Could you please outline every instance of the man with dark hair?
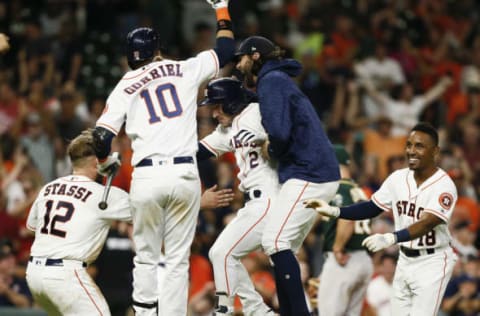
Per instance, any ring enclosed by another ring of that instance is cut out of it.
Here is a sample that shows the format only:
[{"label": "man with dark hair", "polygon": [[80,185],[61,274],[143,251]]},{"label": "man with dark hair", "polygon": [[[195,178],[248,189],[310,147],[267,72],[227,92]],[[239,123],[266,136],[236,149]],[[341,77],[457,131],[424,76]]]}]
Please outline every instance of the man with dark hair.
[{"label": "man with dark hair", "polygon": [[[196,57],[178,61],[165,59],[160,52],[158,34],[151,28],[137,28],[127,35],[127,60],[132,70],[125,74],[109,96],[104,112],[97,122],[94,135],[96,140],[96,153],[102,173],[120,162],[109,155],[113,137],[118,134],[124,123],[126,133],[132,141],[132,162],[133,170],[130,194],[133,220],[133,236],[136,252],[133,274],[133,305],[136,315],[161,315],[182,316],[187,314],[188,280],[190,246],[194,236],[200,204],[201,187],[195,158],[198,147],[196,114],[197,108],[197,92],[202,83],[217,76],[220,68],[234,59],[235,42],[233,38],[232,25],[228,10],[228,0],[207,0],[215,10],[217,18],[216,48],[200,52]],[[158,298],[157,267],[163,245],[165,256],[165,276],[162,295]]]},{"label": "man with dark hair", "polygon": [[301,316],[310,315],[301,281],[299,264],[294,254],[302,244],[317,217],[316,213],[304,207],[303,202],[309,199],[318,198],[328,201],[334,197],[338,187],[340,176],[338,163],[333,148],[311,103],[291,78],[300,75],[301,65],[296,60],[284,59],[282,50],[264,37],[252,36],[242,42],[237,52],[239,59],[236,67],[244,74],[248,84],[256,84],[262,123],[268,135],[268,141],[264,144],[271,158],[278,162],[278,175],[281,186],[278,196],[272,203],[271,212],[262,239],[262,246],[273,262],[281,316]]},{"label": "man with dark hair", "polygon": [[358,203],[345,207],[334,207],[321,200],[311,200],[306,203],[307,207],[313,208],[322,215],[354,220],[360,220],[374,217],[385,211],[393,213],[395,228],[394,233],[375,234],[365,239],[362,244],[374,253],[398,243],[400,247],[400,254],[393,284],[392,315],[396,316],[411,315],[435,315],[438,311],[447,284],[452,274],[457,257],[450,246],[451,238],[448,228],[448,223],[454,209],[457,198],[457,188],[447,173],[436,165],[436,157],[439,153],[437,132],[429,123],[420,123],[412,128],[406,143],[406,155],[408,167],[393,172],[383,183],[380,189],[372,195],[371,201]]},{"label": "man with dark hair", "polygon": [[259,107],[256,99],[256,95],[245,89],[238,80],[230,78],[222,78],[211,81],[207,86],[206,97],[202,103],[213,107],[212,115],[219,123],[216,130],[200,141],[197,159],[202,160],[214,156],[218,157],[227,152],[234,152],[239,170],[238,175],[240,182],[238,187],[244,194],[245,205],[238,211],[236,216],[224,229],[210,249],[209,256],[213,266],[217,300],[215,308],[217,316],[233,314],[234,301],[236,294],[240,297],[244,314],[250,316],[264,316],[273,315],[273,311],[264,303],[262,297],[255,289],[246,269],[240,260],[249,253],[261,246],[262,235],[270,210],[271,197],[277,195],[278,185],[278,178],[275,170],[263,156],[257,142],[265,140],[266,134],[261,122]]}]

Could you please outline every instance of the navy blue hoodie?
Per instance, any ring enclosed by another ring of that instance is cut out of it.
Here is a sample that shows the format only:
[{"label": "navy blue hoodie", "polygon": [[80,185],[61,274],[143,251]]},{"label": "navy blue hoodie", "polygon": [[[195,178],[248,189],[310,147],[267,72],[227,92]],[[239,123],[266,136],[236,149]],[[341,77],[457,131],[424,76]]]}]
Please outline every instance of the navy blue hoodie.
[{"label": "navy blue hoodie", "polygon": [[257,90],[262,118],[262,123],[269,136],[270,145],[268,149],[271,156],[278,161],[278,171],[280,184],[294,178],[316,183],[321,183],[335,181],[340,179],[339,166],[333,148],[322,127],[322,123],[308,98],[300,90],[291,78],[299,75],[301,71],[301,64],[292,58],[278,61],[267,61],[262,67],[258,75]]}]

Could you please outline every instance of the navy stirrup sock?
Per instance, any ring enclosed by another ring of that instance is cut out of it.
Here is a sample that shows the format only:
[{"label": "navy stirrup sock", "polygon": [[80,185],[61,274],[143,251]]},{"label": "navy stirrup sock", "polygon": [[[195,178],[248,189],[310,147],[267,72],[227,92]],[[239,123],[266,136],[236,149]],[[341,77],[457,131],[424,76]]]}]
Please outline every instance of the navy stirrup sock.
[{"label": "navy stirrup sock", "polygon": [[[279,296],[280,312],[282,316],[299,316],[310,315],[307,305],[304,291],[301,280],[299,265],[292,251],[290,250],[283,250],[270,256],[274,264],[274,268],[277,288],[277,292]],[[286,296],[286,300],[282,296]]]}]

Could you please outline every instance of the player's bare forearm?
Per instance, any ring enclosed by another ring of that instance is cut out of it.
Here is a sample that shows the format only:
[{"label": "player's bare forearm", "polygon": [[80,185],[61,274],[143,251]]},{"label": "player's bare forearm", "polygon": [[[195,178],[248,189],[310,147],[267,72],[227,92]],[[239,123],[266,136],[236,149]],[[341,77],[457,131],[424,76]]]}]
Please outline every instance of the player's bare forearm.
[{"label": "player's bare forearm", "polygon": [[411,238],[409,239],[413,240],[422,236],[426,234],[436,227],[438,225],[444,223],[440,218],[432,214],[428,213],[423,213],[418,222],[416,222],[408,227],[408,230]]},{"label": "player's bare forearm", "polygon": [[333,246],[333,251],[343,251],[345,247],[345,246],[351,237],[354,231],[354,222],[349,220],[339,219],[338,218],[335,240]]}]

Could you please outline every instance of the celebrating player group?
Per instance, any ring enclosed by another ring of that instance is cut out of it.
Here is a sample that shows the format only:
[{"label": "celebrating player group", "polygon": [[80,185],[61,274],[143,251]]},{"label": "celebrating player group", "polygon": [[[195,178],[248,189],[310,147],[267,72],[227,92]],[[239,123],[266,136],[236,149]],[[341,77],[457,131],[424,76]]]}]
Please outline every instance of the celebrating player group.
[{"label": "celebrating player group", "polygon": [[[68,150],[73,166],[73,174],[50,182],[42,188],[31,210],[27,224],[36,234],[27,271],[27,280],[35,300],[51,315],[110,315],[108,305],[85,268],[96,259],[105,241],[111,220],[132,221],[135,250],[133,277],[133,308],[136,315],[187,316],[190,247],[194,237],[201,200],[201,185],[196,162],[233,151],[239,170],[239,190],[245,194],[245,204],[220,235],[210,250],[209,257],[213,266],[216,291],[215,316],[233,315],[235,295],[241,299],[244,316],[307,316],[313,313],[306,298],[296,254],[319,215],[350,220],[366,220],[384,211],[393,213],[396,232],[368,236],[367,231],[343,234],[342,227],[351,227],[332,220],[333,234],[346,236],[342,242],[334,241],[328,250],[333,252],[328,264],[334,273],[324,278],[333,284],[347,262],[348,245],[368,265],[370,261],[365,249],[375,252],[399,243],[400,256],[393,286],[392,315],[435,315],[457,258],[449,246],[450,238],[447,226],[457,198],[455,185],[446,173],[434,164],[438,150],[438,134],[430,125],[422,123],[412,129],[406,145],[408,167],[390,175],[370,201],[339,207],[329,202],[346,187],[340,188],[340,168],[336,154],[311,103],[292,79],[300,74],[302,67],[298,61],[284,57],[284,52],[270,40],[260,36],[247,37],[236,50],[227,0],[206,0],[216,12],[217,28],[215,47],[186,60],[170,60],[161,55],[159,35],[151,28],[142,27],[131,30],[126,39],[127,60],[131,70],[125,74],[108,97],[104,111],[93,130],[86,131],[72,141]],[[131,193],[114,188],[109,192],[106,207],[98,207],[106,188],[96,182],[98,175],[112,176],[120,164],[119,156],[111,152],[111,143],[123,126],[133,146]],[[240,259],[255,249],[261,249],[269,256],[275,278],[279,307],[268,306],[257,291]],[[210,107],[219,125],[213,133],[198,141],[196,115],[198,105]],[[330,315],[358,315],[364,286],[350,314],[346,298],[341,301],[345,308],[326,308],[337,303],[334,298],[319,302]],[[230,77],[219,78],[220,69],[233,62],[247,84]],[[157,270],[161,259],[165,264],[161,296],[158,291]],[[197,90],[208,81],[205,99],[197,102]],[[321,292],[330,292],[325,282]],[[365,276],[370,277],[372,271],[367,269]]]}]

